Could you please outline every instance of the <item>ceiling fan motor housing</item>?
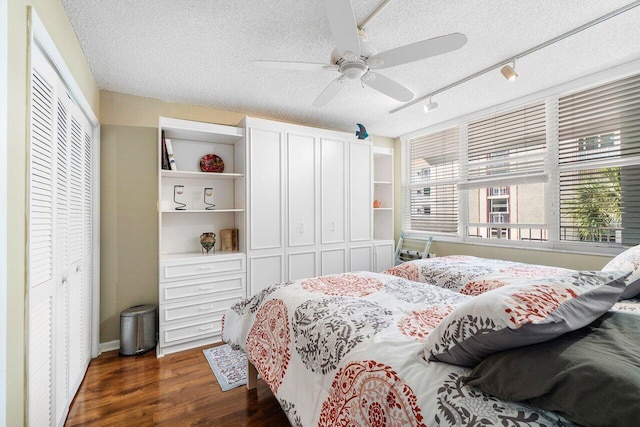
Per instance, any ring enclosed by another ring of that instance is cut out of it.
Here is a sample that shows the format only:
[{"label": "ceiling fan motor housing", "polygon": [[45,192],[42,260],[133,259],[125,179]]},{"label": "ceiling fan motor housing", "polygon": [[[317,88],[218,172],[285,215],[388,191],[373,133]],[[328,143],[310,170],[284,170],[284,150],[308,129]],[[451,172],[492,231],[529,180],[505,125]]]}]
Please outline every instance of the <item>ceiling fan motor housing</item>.
[{"label": "ceiling fan motor housing", "polygon": [[344,63],[340,66],[339,71],[349,79],[357,79],[361,78],[365,74],[366,74],[368,70],[368,66],[363,62],[359,61],[349,62]]}]

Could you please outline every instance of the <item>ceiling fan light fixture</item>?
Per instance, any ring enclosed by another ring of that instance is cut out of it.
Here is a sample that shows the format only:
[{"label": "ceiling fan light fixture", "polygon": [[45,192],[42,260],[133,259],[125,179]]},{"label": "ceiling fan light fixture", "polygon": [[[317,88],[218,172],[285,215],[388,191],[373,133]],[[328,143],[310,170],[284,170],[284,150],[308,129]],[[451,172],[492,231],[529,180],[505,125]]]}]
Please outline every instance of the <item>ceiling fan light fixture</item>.
[{"label": "ceiling fan light fixture", "polygon": [[354,52],[350,51],[345,51],[343,55],[343,57],[345,60],[350,62],[355,61],[359,58],[358,57]]},{"label": "ceiling fan light fixture", "polygon": [[429,113],[432,111],[433,111],[438,108],[439,104],[437,102],[433,102],[431,98],[429,98],[429,103],[425,105],[424,106],[424,111],[425,113]]},{"label": "ceiling fan light fixture", "polygon": [[367,72],[367,73],[362,76],[362,81],[369,82],[375,80],[376,76],[375,74]]},{"label": "ceiling fan light fixture", "polygon": [[383,66],[384,64],[384,60],[380,58],[369,58],[366,62],[369,67],[373,69],[379,68]]},{"label": "ceiling fan light fixture", "polygon": [[515,69],[515,62],[514,60],[513,65],[508,64],[504,66],[503,66],[501,70],[501,74],[509,81],[513,81],[518,78],[518,74]]}]

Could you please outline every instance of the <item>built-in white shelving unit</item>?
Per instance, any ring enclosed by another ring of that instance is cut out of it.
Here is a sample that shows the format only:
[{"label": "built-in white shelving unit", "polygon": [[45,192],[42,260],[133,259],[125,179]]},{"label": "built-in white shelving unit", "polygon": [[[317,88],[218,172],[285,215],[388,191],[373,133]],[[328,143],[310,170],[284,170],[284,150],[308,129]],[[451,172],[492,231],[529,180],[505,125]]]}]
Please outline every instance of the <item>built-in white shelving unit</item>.
[{"label": "built-in white shelving unit", "polygon": [[375,267],[376,271],[382,271],[392,266],[393,261],[394,243],[394,238],[393,233],[394,227],[393,204],[394,199],[393,192],[393,149],[389,147],[385,147],[373,146],[373,196],[374,202],[373,209],[374,241],[374,247]]},{"label": "built-in white shelving unit", "polygon": [[[374,179],[373,183],[374,191],[374,240],[393,240],[393,148],[373,146],[373,173]],[[380,205],[376,207],[376,200]]]},{"label": "built-in white shelving unit", "polygon": [[[159,308],[160,334],[157,352],[159,356],[186,349],[213,343],[220,340],[222,315],[226,309],[246,296],[246,218],[245,145],[244,128],[161,117],[159,121],[158,149],[159,169],[158,177],[159,247]],[[224,161],[224,171],[219,173],[200,171],[200,159],[207,154],[216,154]],[[177,170],[162,170],[162,131],[170,141]],[[238,251],[222,251],[220,231],[224,229],[238,229]],[[200,235],[205,232],[216,233],[216,243],[213,251],[205,254],[200,243]],[[216,206],[209,210],[205,201],[205,187],[211,189],[213,195],[207,196],[206,201]],[[182,194],[175,194],[175,186],[182,187]],[[181,204],[185,205],[183,210],[176,210]]]}]

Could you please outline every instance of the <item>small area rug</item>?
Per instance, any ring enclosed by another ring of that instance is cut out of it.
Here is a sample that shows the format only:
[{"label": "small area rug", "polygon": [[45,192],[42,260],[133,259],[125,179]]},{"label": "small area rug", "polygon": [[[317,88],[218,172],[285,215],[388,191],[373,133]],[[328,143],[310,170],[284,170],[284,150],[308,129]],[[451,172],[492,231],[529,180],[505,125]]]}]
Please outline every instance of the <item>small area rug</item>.
[{"label": "small area rug", "polygon": [[202,350],[222,390],[226,391],[246,384],[247,368],[247,360],[244,350],[233,350],[230,345],[226,344],[208,349]]}]

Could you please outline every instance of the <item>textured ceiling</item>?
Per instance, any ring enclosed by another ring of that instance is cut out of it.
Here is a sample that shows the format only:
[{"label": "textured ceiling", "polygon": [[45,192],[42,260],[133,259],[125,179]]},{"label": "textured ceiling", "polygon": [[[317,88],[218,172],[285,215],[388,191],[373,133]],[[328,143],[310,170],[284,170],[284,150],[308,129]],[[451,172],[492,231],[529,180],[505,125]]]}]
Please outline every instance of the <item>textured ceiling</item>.
[{"label": "textured ceiling", "polygon": [[[305,71],[265,69],[250,63],[257,59],[328,63],[334,45],[322,0],[237,0],[62,0],[100,89],[175,102],[204,106],[326,128],[355,131],[357,122],[365,124],[369,133],[394,137],[471,112],[495,105],[605,69],[640,58],[640,6],[519,60],[516,65],[520,78],[510,84],[495,70],[434,97],[441,107],[427,116],[420,103],[393,114],[388,113],[402,104],[352,80],[326,107],[316,108],[311,105],[320,92],[338,75],[335,71]],[[459,50],[424,60],[378,71],[407,87],[420,97],[628,4],[630,0],[393,0],[366,27],[370,43],[380,52],[417,41],[455,32],[468,36],[468,43]],[[383,0],[352,0],[356,20],[360,24]]]}]

